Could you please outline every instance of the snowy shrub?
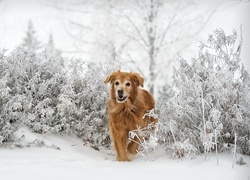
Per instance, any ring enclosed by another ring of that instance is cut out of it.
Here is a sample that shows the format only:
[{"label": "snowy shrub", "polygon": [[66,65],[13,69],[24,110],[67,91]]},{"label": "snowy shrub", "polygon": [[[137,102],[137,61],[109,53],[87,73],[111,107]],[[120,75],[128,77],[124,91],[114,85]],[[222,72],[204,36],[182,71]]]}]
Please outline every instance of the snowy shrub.
[{"label": "snowy shrub", "polygon": [[78,136],[82,138],[85,142],[89,143],[97,149],[101,146],[109,147],[110,143],[107,123],[106,108],[106,104],[108,96],[107,92],[103,84],[103,80],[96,76],[100,72],[97,66],[91,65],[88,68],[84,68],[85,73],[82,75],[78,75],[74,74],[71,79],[72,83],[72,87],[74,92],[73,96],[70,96],[75,103],[75,107],[77,110],[75,114],[74,130],[75,130]]},{"label": "snowy shrub", "polygon": [[99,65],[85,63],[82,59],[73,59],[67,68],[64,67],[64,61],[58,52],[53,48],[53,44],[50,44],[49,49],[42,53],[31,52],[27,55],[26,50],[22,47],[18,48],[9,55],[4,57],[4,51],[2,52],[0,66],[1,70],[0,75],[0,103],[1,109],[0,120],[0,143],[12,140],[12,135],[21,125],[25,124],[33,131],[39,133],[56,133],[60,132],[67,133],[76,133],[86,143],[97,149],[101,147],[109,148],[111,144],[108,128],[108,120],[106,110],[106,104],[108,97],[108,87],[102,82],[107,75],[118,67],[114,62],[109,68],[107,64]]},{"label": "snowy shrub", "polygon": [[63,85],[66,84],[66,75],[64,71],[63,72],[64,67],[62,58],[60,56],[47,58],[44,53],[41,53],[34,57],[40,58],[39,63],[34,68],[34,64],[30,64],[31,67],[33,67],[29,80],[27,83],[26,93],[30,100],[31,98],[32,107],[29,112],[34,118],[29,118],[26,123],[32,130],[39,133],[43,133],[64,131],[68,131],[68,124],[65,122],[57,119],[57,107],[61,100],[60,99],[61,90]]},{"label": "snowy shrub", "polygon": [[64,73],[60,70],[64,68],[60,64],[61,58],[57,57],[53,59],[47,59],[43,53],[32,56],[27,56],[23,48],[18,48],[8,56],[2,56],[1,63],[1,74],[0,79],[1,87],[1,114],[2,122],[7,122],[11,124],[15,123],[19,124],[26,123],[33,131],[43,133],[51,130],[57,123],[54,122],[57,102],[58,102],[57,97],[59,96],[61,87],[65,82],[65,78]]},{"label": "snowy shrub", "polygon": [[101,79],[94,79],[93,76],[97,73],[98,69],[91,68],[81,76],[76,76],[77,73],[81,74],[82,69],[77,71],[73,74],[73,81],[67,76],[71,76],[65,70],[63,60],[58,54],[50,56],[47,51],[31,56],[27,56],[24,49],[21,47],[12,52],[9,56],[1,55],[0,101],[1,110],[0,119],[0,137],[1,143],[7,141],[12,140],[12,135],[22,124],[26,124],[32,131],[39,133],[53,133],[62,132],[66,133],[75,132],[85,140],[90,142],[98,147],[100,145],[109,146],[110,142],[103,142],[109,140],[107,124],[106,111],[107,92]]},{"label": "snowy shrub", "polygon": [[[237,47],[237,35],[235,31],[230,35],[226,36],[223,30],[216,30],[213,35],[210,35],[206,44],[201,44],[198,58],[194,59],[192,63],[188,64],[186,60],[180,58],[180,64],[178,69],[174,69],[173,78],[173,83],[175,92],[175,96],[163,104],[160,108],[160,116],[164,124],[169,124],[169,128],[163,129],[158,141],[166,146],[171,146],[179,141],[184,142],[188,142],[194,146],[199,152],[209,152],[213,150],[221,150],[226,144],[229,146],[234,144],[235,137],[235,133],[238,133],[237,145],[241,153],[250,155],[250,148],[249,144],[250,140],[250,78],[248,73],[240,63],[240,54],[242,43],[241,38]],[[171,128],[170,124],[175,126]]]},{"label": "snowy shrub", "polygon": [[109,148],[111,143],[109,136],[108,125],[108,120],[106,110],[106,104],[108,97],[108,89],[103,82],[106,77],[113,71],[119,69],[120,62],[115,61],[115,57],[110,58],[106,63],[98,65],[94,64],[88,64],[81,59],[72,59],[67,61],[67,67],[64,66],[65,62],[61,55],[60,51],[55,49],[52,36],[51,35],[48,44],[44,46],[45,51],[41,52],[42,47],[40,42],[37,40],[32,22],[29,22],[28,30],[21,47],[17,48],[6,57],[3,50],[1,51],[0,58],[0,145],[4,142],[12,140],[12,135],[21,125],[25,124],[33,131],[39,133],[56,133],[60,132],[67,133],[75,133],[82,138],[85,143],[90,143],[91,146],[97,149],[102,146],[103,147]]},{"label": "snowy shrub", "polygon": [[[77,73],[76,69],[80,66],[76,61],[72,66],[74,70],[70,79],[73,89],[75,93],[73,98],[74,100],[78,111],[76,114],[76,119],[75,123],[74,128],[78,136],[82,138],[85,142],[90,144],[93,148],[98,149],[101,147],[110,148],[111,142],[109,134],[108,125],[108,119],[106,109],[106,104],[108,100],[109,95],[109,91],[107,86],[103,82],[106,77],[113,71],[119,69],[119,62],[115,61],[111,59],[103,64],[97,65],[91,62],[86,68],[83,63],[81,70],[86,72],[82,73]],[[74,67],[74,66],[78,64],[78,67]]]},{"label": "snowy shrub", "polygon": [[1,88],[0,101],[1,110],[0,117],[1,121],[0,129],[1,143],[12,139],[12,135],[22,124],[26,124],[30,127],[32,131],[43,133],[62,130],[61,127],[56,129],[55,127],[62,124],[55,121],[56,107],[58,103],[58,98],[60,94],[61,87],[66,81],[65,72],[62,59],[57,50],[53,46],[51,42],[49,43],[50,51],[40,52],[41,44],[36,38],[32,23],[29,21],[29,27],[21,47],[17,48],[8,55],[6,57],[3,50],[1,54],[0,90]]},{"label": "snowy shrub", "polygon": [[[143,157],[147,160],[154,161],[157,157],[157,155],[155,149],[157,145],[158,138],[156,133],[158,128],[158,123],[150,123],[147,127],[143,128],[142,129],[139,125],[136,129],[129,132],[129,140],[139,145],[139,149],[137,151],[138,155],[142,156]],[[147,116],[151,118],[158,119],[158,117],[156,113],[155,115],[155,111],[153,108],[146,113],[144,114],[143,119]],[[140,141],[139,142],[137,141],[136,140],[136,139]]]},{"label": "snowy shrub", "polygon": [[186,130],[186,134],[178,129],[178,124],[177,126],[176,121],[169,119],[171,120],[160,120],[157,125],[158,126],[157,131],[158,144],[160,144],[164,151],[173,158],[179,158],[186,157],[193,158],[198,152],[197,148],[191,143],[190,142],[188,135],[191,133],[187,131]]},{"label": "snowy shrub", "polygon": [[[157,155],[155,149],[157,145],[157,138],[156,133],[152,130],[155,129],[156,129],[156,124],[149,124],[148,127],[144,128],[137,127],[137,129],[129,132],[129,140],[139,145],[139,149],[137,151],[138,155],[142,156],[143,157],[147,160],[154,161],[157,157]],[[138,139],[139,141],[138,143],[135,139]]]},{"label": "snowy shrub", "polygon": [[51,51],[40,52],[41,44],[36,38],[32,23],[29,21],[29,27],[21,47],[17,48],[7,56],[1,53],[1,63],[0,67],[1,69],[0,78],[1,98],[0,102],[1,108],[1,125],[4,130],[0,130],[1,134],[5,134],[1,139],[9,138],[12,133],[22,124],[27,124],[31,129],[33,131],[41,133],[54,132],[62,131],[68,127],[61,122],[56,121],[57,104],[59,103],[58,98],[60,94],[61,88],[66,82],[65,72],[63,62],[59,52],[55,49],[51,40],[48,45]]},{"label": "snowy shrub", "polygon": [[0,145],[4,142],[11,141],[13,133],[23,124],[26,118],[26,115],[30,108],[29,100],[25,94],[25,89],[24,85],[25,83],[24,81],[28,79],[28,76],[24,69],[27,65],[23,63],[24,56],[25,57],[24,53],[18,49],[9,56],[5,56],[4,50],[1,51],[0,60]]}]

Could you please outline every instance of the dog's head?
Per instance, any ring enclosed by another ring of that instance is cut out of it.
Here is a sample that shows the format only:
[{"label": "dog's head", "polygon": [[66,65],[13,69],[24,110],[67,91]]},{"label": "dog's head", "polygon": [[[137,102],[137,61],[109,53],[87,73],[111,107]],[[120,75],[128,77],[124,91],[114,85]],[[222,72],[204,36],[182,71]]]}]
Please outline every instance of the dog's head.
[{"label": "dog's head", "polygon": [[143,87],[144,80],[138,73],[134,73],[130,72],[130,73],[118,71],[116,71],[109,75],[104,82],[104,83],[108,83],[110,82],[112,87],[111,88],[111,96],[116,99],[116,100],[118,103],[122,103],[126,102],[127,99],[133,96],[137,93],[137,89],[139,86]]}]

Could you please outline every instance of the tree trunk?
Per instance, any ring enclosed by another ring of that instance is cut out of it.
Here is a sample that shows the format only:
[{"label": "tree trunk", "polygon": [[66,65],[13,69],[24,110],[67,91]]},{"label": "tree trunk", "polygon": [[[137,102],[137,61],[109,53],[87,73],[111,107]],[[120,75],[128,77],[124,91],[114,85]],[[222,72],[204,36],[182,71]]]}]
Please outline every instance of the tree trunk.
[{"label": "tree trunk", "polygon": [[149,90],[151,94],[154,94],[154,83],[156,74],[155,73],[156,64],[155,55],[155,35],[156,35],[154,23],[156,16],[157,12],[155,9],[155,4],[154,0],[151,0],[150,3],[150,7],[148,19],[148,31],[147,29],[149,44],[149,52],[148,50],[149,56],[149,80],[150,78],[149,86]]}]

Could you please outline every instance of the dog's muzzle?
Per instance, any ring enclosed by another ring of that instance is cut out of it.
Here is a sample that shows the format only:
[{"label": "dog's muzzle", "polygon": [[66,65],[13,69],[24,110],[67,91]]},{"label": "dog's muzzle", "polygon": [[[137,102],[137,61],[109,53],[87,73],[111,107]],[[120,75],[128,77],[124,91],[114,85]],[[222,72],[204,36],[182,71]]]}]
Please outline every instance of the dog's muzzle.
[{"label": "dog's muzzle", "polygon": [[117,101],[120,103],[124,102],[126,100],[127,96],[124,96],[123,90],[117,90],[117,96],[118,94],[117,99]]}]

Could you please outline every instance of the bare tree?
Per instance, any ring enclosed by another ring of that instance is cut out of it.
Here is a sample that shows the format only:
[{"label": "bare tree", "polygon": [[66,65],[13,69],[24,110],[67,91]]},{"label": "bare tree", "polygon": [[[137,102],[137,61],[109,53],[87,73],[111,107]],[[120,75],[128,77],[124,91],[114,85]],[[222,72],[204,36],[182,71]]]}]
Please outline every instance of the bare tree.
[{"label": "bare tree", "polygon": [[115,13],[115,7],[119,6],[120,1],[112,0],[71,0],[73,1],[65,0],[55,0],[46,5],[52,8],[57,11],[61,20],[64,25],[64,29],[67,35],[71,38],[73,42],[74,50],[72,51],[64,50],[63,52],[75,54],[76,53],[80,53],[86,59],[104,59],[99,57],[104,57],[108,58],[112,56],[122,50],[122,46],[117,45],[115,37],[116,37],[116,27],[115,29],[117,18],[118,18]]},{"label": "bare tree", "polygon": [[93,9],[91,0],[54,0],[52,1],[45,1],[43,2],[44,6],[50,7],[51,9],[56,11],[58,13],[55,16],[62,24],[64,28],[65,34],[66,34],[65,39],[70,40],[70,47],[62,50],[63,52],[64,53],[76,55],[77,54],[85,55],[88,54],[90,47],[91,43],[92,43],[89,37],[90,36],[92,35],[93,27],[92,22],[90,21],[92,14]]},{"label": "bare tree", "polygon": [[55,8],[61,12],[66,12],[71,15],[67,15],[64,21],[66,30],[69,36],[74,40],[77,51],[85,53],[89,59],[102,59],[109,58],[111,54],[115,54],[126,66],[135,71],[138,71],[147,79],[149,91],[154,94],[156,86],[162,86],[158,83],[164,84],[167,76],[171,70],[170,65],[176,60],[176,54],[188,47],[192,39],[201,31],[218,7],[222,0],[212,9],[207,10],[205,13],[200,10],[198,11],[195,2],[191,0],[127,0],[118,1],[112,0],[99,0],[95,1],[85,0],[76,0],[72,1],[63,1],[57,2]]},{"label": "bare tree", "polygon": [[[187,47],[191,39],[199,33],[207,23],[219,6],[222,1],[205,15],[201,13],[193,13],[197,5],[193,1],[175,0],[177,1],[159,0],[137,0],[133,1],[124,1],[124,3],[131,11],[124,10],[123,16],[126,21],[127,28],[121,25],[120,29],[123,33],[130,41],[130,45],[132,44],[136,46],[136,51],[127,51],[127,57],[123,56],[125,61],[130,61],[137,70],[144,74],[145,77],[148,77],[148,86],[151,93],[155,94],[155,84],[157,79],[162,72],[171,70],[167,68],[175,59],[172,55],[171,49],[173,49],[175,55]],[[144,58],[140,60],[140,56]]]}]

